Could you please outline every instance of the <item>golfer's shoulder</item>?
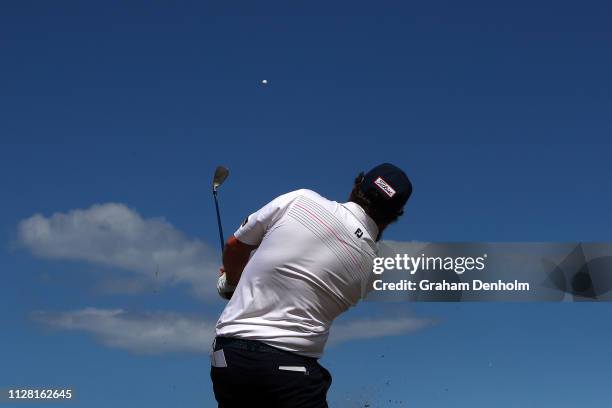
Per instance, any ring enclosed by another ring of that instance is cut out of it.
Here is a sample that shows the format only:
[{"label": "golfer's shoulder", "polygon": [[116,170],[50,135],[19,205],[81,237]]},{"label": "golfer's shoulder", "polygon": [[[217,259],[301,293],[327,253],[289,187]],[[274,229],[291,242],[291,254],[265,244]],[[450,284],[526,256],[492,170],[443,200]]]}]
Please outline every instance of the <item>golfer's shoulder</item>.
[{"label": "golfer's shoulder", "polygon": [[320,202],[325,199],[313,191],[305,189],[300,189],[292,191],[280,195],[274,198],[258,211],[267,214],[283,212],[294,205],[294,203],[304,200]]},{"label": "golfer's shoulder", "polygon": [[299,189],[287,193],[281,196],[286,200],[292,201],[296,199],[301,198],[309,199],[316,202],[328,202],[331,201],[322,196],[318,193],[312,190],[306,189]]},{"label": "golfer's shoulder", "polygon": [[312,211],[316,209],[319,211],[324,210],[330,212],[334,212],[336,203],[327,199],[316,192],[308,189],[299,189],[284,194],[276,198],[271,202],[271,206],[284,212],[289,209],[297,206],[303,209]]}]

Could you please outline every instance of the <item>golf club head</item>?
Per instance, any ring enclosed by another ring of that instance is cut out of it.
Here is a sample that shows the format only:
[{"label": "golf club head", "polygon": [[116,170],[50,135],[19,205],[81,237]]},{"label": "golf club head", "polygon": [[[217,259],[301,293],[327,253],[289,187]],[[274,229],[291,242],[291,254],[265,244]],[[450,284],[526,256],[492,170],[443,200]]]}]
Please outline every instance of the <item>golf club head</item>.
[{"label": "golf club head", "polygon": [[213,179],[213,191],[216,191],[221,184],[225,181],[229,174],[229,169],[223,166],[218,166],[215,171]]}]

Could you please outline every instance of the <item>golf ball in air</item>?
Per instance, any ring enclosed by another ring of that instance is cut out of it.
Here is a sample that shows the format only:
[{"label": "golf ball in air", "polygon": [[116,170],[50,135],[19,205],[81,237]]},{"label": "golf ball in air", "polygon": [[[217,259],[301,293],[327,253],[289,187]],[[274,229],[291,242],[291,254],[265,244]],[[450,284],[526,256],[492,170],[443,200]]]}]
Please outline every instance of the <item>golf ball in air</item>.
[{"label": "golf ball in air", "polygon": [[260,82],[264,85],[268,84],[268,80],[265,79]]}]

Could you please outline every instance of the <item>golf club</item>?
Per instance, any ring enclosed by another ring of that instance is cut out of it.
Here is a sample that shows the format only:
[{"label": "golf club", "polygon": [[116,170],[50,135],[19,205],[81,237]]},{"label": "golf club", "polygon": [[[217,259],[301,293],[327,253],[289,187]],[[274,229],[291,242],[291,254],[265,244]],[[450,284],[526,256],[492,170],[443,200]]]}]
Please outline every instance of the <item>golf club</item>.
[{"label": "golf club", "polygon": [[216,211],[220,242],[221,254],[223,254],[224,244],[224,239],[221,220],[219,207],[218,202],[218,189],[223,183],[227,178],[229,174],[229,169],[223,166],[217,166],[214,174],[212,186],[213,190],[212,190],[214,198]]}]

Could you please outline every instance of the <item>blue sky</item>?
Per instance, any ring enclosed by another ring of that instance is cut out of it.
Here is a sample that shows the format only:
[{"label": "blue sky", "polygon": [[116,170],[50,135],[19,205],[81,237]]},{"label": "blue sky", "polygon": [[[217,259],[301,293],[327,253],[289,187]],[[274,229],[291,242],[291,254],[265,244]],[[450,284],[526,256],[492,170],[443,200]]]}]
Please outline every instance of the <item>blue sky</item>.
[{"label": "blue sky", "polygon": [[[210,178],[217,163],[229,166],[232,173],[220,196],[226,232],[232,231],[247,214],[284,192],[305,186],[335,200],[345,200],[354,174],[385,160],[402,166],[416,187],[405,216],[384,235],[386,239],[434,241],[609,241],[612,225],[609,151],[612,120],[611,6],[605,2],[486,1],[434,1],[400,5],[392,2],[268,2],[264,3],[150,2],[13,2],[0,5],[0,105],[1,267],[2,335],[0,385],[67,385],[75,387],[80,406],[212,406],[207,357],[198,346],[208,324],[217,317],[224,303],[208,296],[218,256]],[[612,397],[605,385],[612,331],[608,304],[367,304],[355,309],[339,323],[405,320],[402,333],[367,339],[350,339],[331,347],[322,362],[335,374],[330,399],[334,406],[444,406],[555,407],[598,406]],[[144,343],[124,333],[153,331],[169,326],[174,334],[167,343],[151,337]],[[117,217],[117,235],[96,235],[97,216]],[[121,258],[112,243],[133,245],[134,258]],[[177,252],[153,265],[146,255],[163,253],[169,247]],[[55,226],[46,240],[32,232],[49,222]],[[411,323],[433,319],[436,324],[417,329]],[[192,338],[180,330],[197,330]]]}]

